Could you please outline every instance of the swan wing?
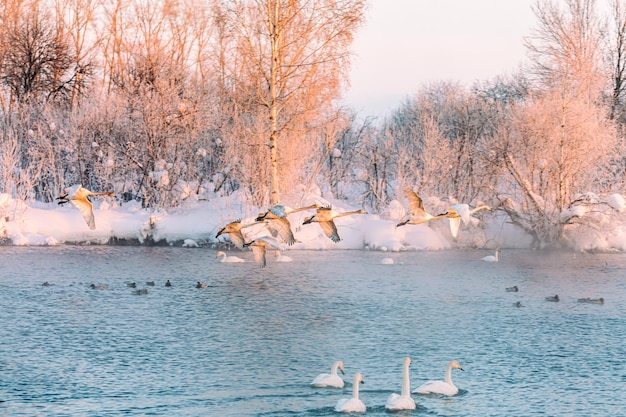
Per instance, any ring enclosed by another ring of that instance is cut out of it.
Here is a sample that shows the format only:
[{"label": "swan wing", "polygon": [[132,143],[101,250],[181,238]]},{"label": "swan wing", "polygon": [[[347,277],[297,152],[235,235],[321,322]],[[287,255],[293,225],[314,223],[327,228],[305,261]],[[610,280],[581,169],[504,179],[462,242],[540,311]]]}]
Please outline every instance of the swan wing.
[{"label": "swan wing", "polygon": [[95,221],[92,204],[86,199],[72,199],[71,202],[81,213],[84,219],[88,226],[92,230],[96,228]]},{"label": "swan wing", "polygon": [[426,217],[426,212],[424,208],[424,203],[420,196],[412,190],[408,189],[405,189],[405,195],[409,202],[409,207],[412,217]]},{"label": "swan wing", "polygon": [[344,382],[342,378],[337,375],[327,374],[324,373],[317,376],[313,381],[311,385],[315,387],[329,387],[344,388]]},{"label": "swan wing", "polygon": [[347,399],[339,399],[335,408],[335,411],[340,412],[366,412],[366,407],[360,399],[356,398],[351,398]]},{"label": "swan wing", "polygon": [[450,225],[451,235],[455,238],[457,237],[459,228],[460,228],[461,218],[459,217],[449,218]]},{"label": "swan wing", "polygon": [[338,234],[337,228],[334,222],[335,221],[330,220],[330,221],[319,222],[319,224],[326,236],[336,243],[340,241],[341,240]]},{"label": "swan wing", "polygon": [[385,408],[390,411],[403,410],[409,410],[417,408],[414,401],[410,396],[402,396],[395,393],[392,393],[388,399]]},{"label": "swan wing", "polygon": [[255,260],[261,267],[265,267],[266,265],[266,247],[263,245],[252,244],[254,245],[250,245],[252,249]]},{"label": "swan wing", "polygon": [[279,218],[275,219],[271,219],[268,224],[268,226],[273,236],[280,237],[283,241],[289,245],[293,245],[295,243],[295,239],[291,230],[290,223],[287,218]]},{"label": "swan wing", "polygon": [[468,204],[455,204],[450,207],[449,210],[452,209],[459,215],[465,225],[469,224],[470,220],[470,215],[471,215],[470,211],[469,206]]},{"label": "swan wing", "polygon": [[231,241],[234,245],[240,249],[243,249],[245,241],[244,240],[242,232],[238,230],[239,231],[230,232],[229,235]]}]

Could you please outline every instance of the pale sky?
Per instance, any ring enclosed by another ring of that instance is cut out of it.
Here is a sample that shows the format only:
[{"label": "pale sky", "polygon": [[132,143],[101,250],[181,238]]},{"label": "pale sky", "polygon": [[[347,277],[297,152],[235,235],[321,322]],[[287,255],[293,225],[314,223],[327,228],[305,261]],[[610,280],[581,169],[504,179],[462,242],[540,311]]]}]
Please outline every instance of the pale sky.
[{"label": "pale sky", "polygon": [[384,115],[401,104],[405,98],[417,92],[419,88],[433,81],[458,81],[469,87],[474,81],[490,80],[498,75],[513,73],[526,59],[523,38],[530,35],[536,21],[531,9],[534,0],[370,0],[370,6],[365,24],[358,34],[353,49],[354,54],[351,75],[351,86],[345,101],[362,115]]}]

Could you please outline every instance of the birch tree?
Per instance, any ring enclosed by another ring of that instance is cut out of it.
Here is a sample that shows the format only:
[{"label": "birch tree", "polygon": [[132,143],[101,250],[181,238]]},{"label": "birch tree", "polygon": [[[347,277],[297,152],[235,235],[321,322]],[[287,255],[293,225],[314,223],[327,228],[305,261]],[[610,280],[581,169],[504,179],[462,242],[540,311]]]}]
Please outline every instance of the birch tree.
[{"label": "birch tree", "polygon": [[[264,137],[269,152],[257,154],[259,166],[263,164],[265,159],[269,159],[269,201],[272,206],[280,201],[281,150],[289,142],[297,144],[309,124],[321,113],[330,107],[347,81],[350,59],[349,48],[357,29],[363,20],[365,0],[228,0],[224,4],[233,34],[232,54],[237,55],[240,68],[228,68],[230,75],[237,74],[230,82],[236,93],[232,95],[238,100],[241,111],[249,116],[238,120],[248,120],[248,136],[252,138]],[[259,117],[263,118],[258,121],[251,121]]]}]

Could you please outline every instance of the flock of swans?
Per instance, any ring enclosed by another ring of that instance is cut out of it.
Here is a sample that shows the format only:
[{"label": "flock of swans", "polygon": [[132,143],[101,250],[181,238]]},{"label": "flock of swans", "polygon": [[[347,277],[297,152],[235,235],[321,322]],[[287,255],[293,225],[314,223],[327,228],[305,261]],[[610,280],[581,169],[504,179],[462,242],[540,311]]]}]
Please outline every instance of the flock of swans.
[{"label": "flock of swans", "polygon": [[[401,390],[400,394],[392,393],[388,398],[385,405],[386,410],[391,412],[405,410],[413,410],[417,407],[414,400],[411,396],[409,367],[412,362],[411,357],[405,357],[403,361],[403,377]],[[454,396],[459,392],[458,388],[454,385],[451,375],[453,369],[464,370],[458,362],[455,360],[449,362],[446,368],[444,380],[432,380],[424,383],[416,388],[412,393],[424,395],[435,394],[449,396]],[[359,397],[359,385],[364,382],[362,374],[358,372],[354,374],[352,398],[347,398],[339,399],[336,404],[335,411],[340,412],[366,412],[366,407]],[[311,387],[321,388],[325,387],[340,388],[344,388],[344,381],[338,374],[338,370],[344,375],[344,365],[342,361],[337,361],[332,365],[330,373],[323,373],[317,376],[311,383]]]}]

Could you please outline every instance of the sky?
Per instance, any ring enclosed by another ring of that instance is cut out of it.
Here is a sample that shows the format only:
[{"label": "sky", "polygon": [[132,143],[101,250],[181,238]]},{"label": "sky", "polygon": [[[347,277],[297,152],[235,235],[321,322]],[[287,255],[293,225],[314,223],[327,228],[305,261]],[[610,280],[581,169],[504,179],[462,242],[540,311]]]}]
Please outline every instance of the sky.
[{"label": "sky", "polygon": [[417,92],[419,88],[435,81],[457,81],[468,87],[475,81],[491,80],[495,76],[514,72],[526,60],[523,38],[531,34],[536,21],[531,9],[534,0],[369,0],[370,4],[367,14],[367,20],[358,33],[353,48],[354,56],[351,73],[351,86],[344,101],[363,116],[381,116],[396,108],[409,96]]}]

